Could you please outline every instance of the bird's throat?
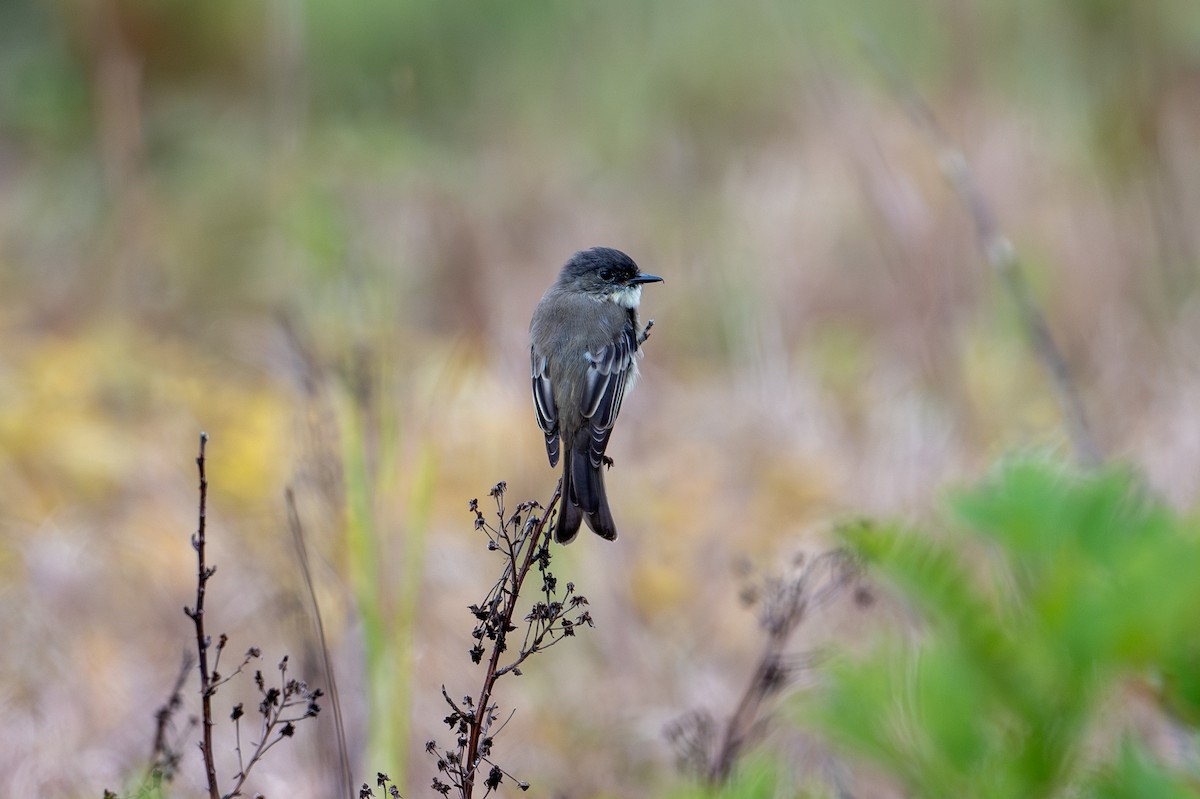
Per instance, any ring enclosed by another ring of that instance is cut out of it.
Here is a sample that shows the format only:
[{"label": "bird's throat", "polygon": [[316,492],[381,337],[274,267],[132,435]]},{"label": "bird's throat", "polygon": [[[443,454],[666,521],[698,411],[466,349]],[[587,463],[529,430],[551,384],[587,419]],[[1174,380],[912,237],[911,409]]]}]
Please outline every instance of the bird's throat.
[{"label": "bird's throat", "polygon": [[630,310],[637,309],[640,303],[642,289],[642,285],[632,285],[615,289],[608,297],[610,301],[620,306]]}]

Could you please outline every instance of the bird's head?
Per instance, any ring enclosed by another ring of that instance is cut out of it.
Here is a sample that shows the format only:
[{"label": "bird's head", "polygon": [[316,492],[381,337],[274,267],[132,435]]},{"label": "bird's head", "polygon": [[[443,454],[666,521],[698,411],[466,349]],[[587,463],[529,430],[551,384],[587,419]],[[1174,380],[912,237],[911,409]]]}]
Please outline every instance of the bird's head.
[{"label": "bird's head", "polygon": [[560,287],[566,290],[585,293],[600,301],[610,301],[627,308],[638,308],[643,284],[662,281],[661,277],[642,273],[636,263],[626,254],[615,249],[603,247],[595,247],[577,253],[564,265],[558,280]]}]

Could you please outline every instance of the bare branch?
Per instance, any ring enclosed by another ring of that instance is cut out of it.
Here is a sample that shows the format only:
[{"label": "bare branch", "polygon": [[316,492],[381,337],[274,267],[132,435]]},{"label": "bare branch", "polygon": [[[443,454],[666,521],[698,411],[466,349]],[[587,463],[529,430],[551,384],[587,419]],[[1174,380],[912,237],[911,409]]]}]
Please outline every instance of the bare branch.
[{"label": "bare branch", "polygon": [[209,794],[210,799],[220,799],[213,749],[213,735],[212,695],[215,689],[208,661],[208,652],[211,641],[205,633],[204,620],[204,605],[207,583],[215,572],[215,567],[206,566],[206,521],[207,483],[205,454],[208,435],[202,432],[200,436],[200,448],[196,460],[199,476],[198,530],[192,540],[198,563],[196,603],[192,609],[185,608],[185,613],[194,621],[201,687],[203,741],[201,745]]}]

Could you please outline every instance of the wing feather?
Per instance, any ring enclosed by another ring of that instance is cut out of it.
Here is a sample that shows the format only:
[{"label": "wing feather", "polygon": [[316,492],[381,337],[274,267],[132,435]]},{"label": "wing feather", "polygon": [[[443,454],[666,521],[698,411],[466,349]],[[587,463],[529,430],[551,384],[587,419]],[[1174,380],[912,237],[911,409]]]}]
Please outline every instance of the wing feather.
[{"label": "wing feather", "polygon": [[581,407],[583,415],[587,418],[590,435],[588,459],[593,467],[598,468],[602,463],[612,428],[619,413],[627,387],[636,373],[636,358],[638,354],[638,341],[631,319],[613,340],[598,351],[586,354],[589,364]]},{"label": "wing feather", "polygon": [[553,389],[548,370],[548,358],[540,357],[531,347],[532,390],[537,421],[544,434],[547,453],[551,467],[557,466],[560,454],[560,442],[557,407],[554,400]]}]

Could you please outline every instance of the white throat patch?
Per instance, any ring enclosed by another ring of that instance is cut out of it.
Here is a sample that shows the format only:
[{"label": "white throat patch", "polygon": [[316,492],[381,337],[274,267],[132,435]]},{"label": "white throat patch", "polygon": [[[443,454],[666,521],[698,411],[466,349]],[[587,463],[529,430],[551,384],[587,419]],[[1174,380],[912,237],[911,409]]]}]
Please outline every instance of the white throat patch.
[{"label": "white throat patch", "polygon": [[615,290],[610,294],[608,298],[611,302],[628,309],[637,309],[639,305],[642,291],[642,287],[639,283],[635,285],[622,287]]}]

